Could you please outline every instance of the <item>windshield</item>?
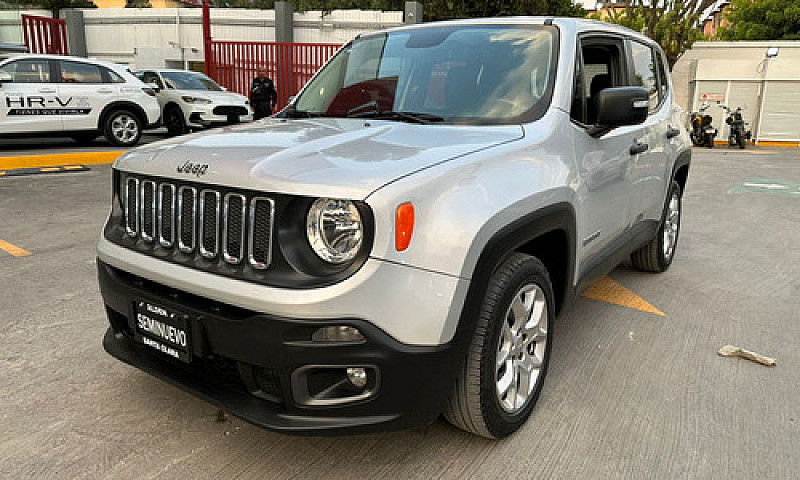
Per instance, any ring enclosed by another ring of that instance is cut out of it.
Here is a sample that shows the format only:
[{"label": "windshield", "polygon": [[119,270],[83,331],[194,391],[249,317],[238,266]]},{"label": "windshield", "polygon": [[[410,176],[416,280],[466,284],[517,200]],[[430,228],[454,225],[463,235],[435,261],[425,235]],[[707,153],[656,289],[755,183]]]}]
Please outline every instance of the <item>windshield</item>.
[{"label": "windshield", "polygon": [[161,72],[166,84],[168,88],[187,90],[223,91],[219,85],[205,75],[194,72]]},{"label": "windshield", "polygon": [[542,115],[549,105],[555,69],[557,29],[546,26],[489,25],[465,26],[461,25],[413,29],[359,38],[343,48],[319,73],[301,94],[287,114],[297,116],[366,117],[401,112],[436,120],[463,123],[514,123],[534,120]]}]

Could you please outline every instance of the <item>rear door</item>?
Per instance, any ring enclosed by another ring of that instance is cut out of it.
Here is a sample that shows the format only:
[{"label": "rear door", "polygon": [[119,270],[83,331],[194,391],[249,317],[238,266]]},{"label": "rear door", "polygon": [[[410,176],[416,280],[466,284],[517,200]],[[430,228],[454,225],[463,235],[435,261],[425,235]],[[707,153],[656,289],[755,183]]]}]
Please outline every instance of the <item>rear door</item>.
[{"label": "rear door", "polygon": [[98,128],[100,114],[104,106],[112,102],[118,94],[118,89],[112,83],[105,68],[94,64],[67,60],[57,60],[57,72],[60,80],[58,92],[63,109],[63,119],[64,129],[70,131],[93,130]]},{"label": "rear door", "polygon": [[664,204],[667,186],[668,166],[670,141],[679,131],[680,125],[670,125],[671,98],[668,94],[669,85],[663,58],[658,50],[647,44],[634,40],[629,40],[628,47],[631,85],[646,88],[650,95],[649,115],[641,126],[642,132],[638,140],[643,147],[641,152],[633,158],[633,164],[629,174],[630,181],[635,185],[638,200],[633,202],[630,221],[633,227],[644,221],[660,221]]},{"label": "rear door", "polygon": [[57,94],[57,86],[52,74],[51,61],[45,58],[25,58],[5,63],[0,69],[11,77],[11,81],[6,81],[0,84],[0,133],[4,134],[42,132],[54,132],[62,130],[61,113],[61,107]]}]

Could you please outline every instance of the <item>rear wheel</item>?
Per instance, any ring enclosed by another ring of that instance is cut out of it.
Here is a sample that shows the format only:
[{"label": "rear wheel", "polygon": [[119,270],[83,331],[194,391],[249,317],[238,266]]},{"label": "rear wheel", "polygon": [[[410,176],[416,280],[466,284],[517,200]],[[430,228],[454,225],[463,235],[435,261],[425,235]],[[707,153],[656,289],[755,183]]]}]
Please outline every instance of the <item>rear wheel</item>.
[{"label": "rear wheel", "polygon": [[180,108],[174,106],[167,109],[164,113],[164,124],[171,136],[175,136],[183,134],[187,132],[187,128],[184,116]]},{"label": "rear wheel", "polygon": [[104,133],[107,140],[115,146],[128,147],[135,145],[141,137],[142,133],[142,122],[135,114],[128,110],[114,110],[106,118],[104,126]]},{"label": "rear wheel", "polygon": [[745,135],[738,135],[737,138],[737,142],[740,149],[745,149],[746,145],[746,140],[744,136]]},{"label": "rear wheel", "polygon": [[445,408],[444,415],[447,420],[461,429],[489,438],[502,438],[518,430],[528,418],[543,386],[550,354],[554,311],[553,290],[547,270],[536,257],[514,252],[492,275],[481,309],[477,327],[463,369],[459,372],[454,391]]},{"label": "rear wheel", "polygon": [[630,259],[633,266],[640,270],[656,272],[662,272],[668,269],[672,262],[676,249],[680,230],[681,210],[681,189],[679,184],[673,180],[669,193],[662,223],[656,236],[646,245],[631,254]]}]

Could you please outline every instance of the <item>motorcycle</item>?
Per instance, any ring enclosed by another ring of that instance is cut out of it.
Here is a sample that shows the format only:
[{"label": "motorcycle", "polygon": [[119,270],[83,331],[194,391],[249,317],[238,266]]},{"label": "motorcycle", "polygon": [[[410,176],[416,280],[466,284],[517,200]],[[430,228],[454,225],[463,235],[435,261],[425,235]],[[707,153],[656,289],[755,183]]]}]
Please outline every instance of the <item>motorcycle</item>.
[{"label": "motorcycle", "polygon": [[712,149],[714,145],[714,139],[717,134],[717,129],[712,126],[712,116],[703,113],[710,105],[706,104],[699,109],[699,112],[694,112],[690,113],[690,138],[695,146],[705,146]]},{"label": "motorcycle", "polygon": [[730,127],[728,141],[730,146],[738,145],[740,149],[744,149],[747,141],[751,139],[751,131],[747,130],[746,127],[749,123],[744,122],[741,112],[741,107],[737,107],[734,111],[728,107],[723,105],[721,107],[727,112],[726,122]]}]

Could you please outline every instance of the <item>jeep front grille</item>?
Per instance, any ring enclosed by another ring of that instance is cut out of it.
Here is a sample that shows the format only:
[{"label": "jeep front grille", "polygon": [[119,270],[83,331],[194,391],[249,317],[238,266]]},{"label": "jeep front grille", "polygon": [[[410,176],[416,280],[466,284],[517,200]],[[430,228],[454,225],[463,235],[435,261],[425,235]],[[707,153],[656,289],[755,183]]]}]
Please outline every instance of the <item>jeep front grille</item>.
[{"label": "jeep front grille", "polygon": [[250,267],[260,270],[268,268],[271,262],[271,257],[275,203],[271,198],[224,189],[202,187],[189,184],[179,185],[166,181],[128,177],[124,182],[123,209],[125,230],[128,236],[168,251],[178,251],[187,255],[198,255],[207,260],[220,259],[231,265],[239,265],[246,261]]}]

